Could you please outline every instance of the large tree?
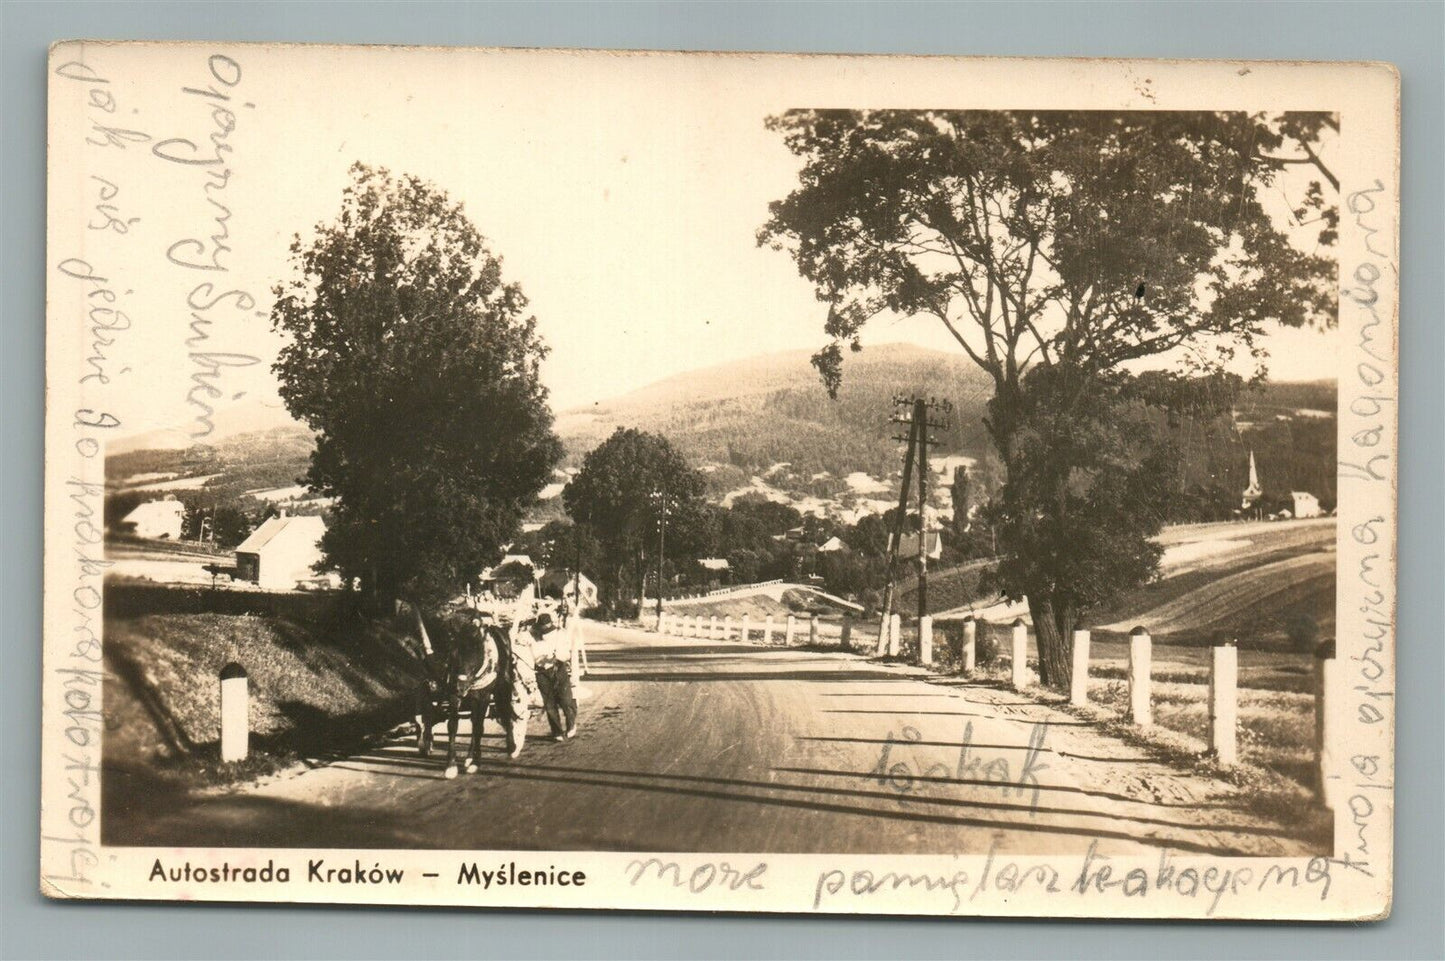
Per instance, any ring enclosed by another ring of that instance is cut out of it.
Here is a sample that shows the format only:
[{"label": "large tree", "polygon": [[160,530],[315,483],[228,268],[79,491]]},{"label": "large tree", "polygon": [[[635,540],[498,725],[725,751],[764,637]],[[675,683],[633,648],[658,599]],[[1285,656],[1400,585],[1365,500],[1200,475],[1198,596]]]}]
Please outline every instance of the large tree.
[{"label": "large tree", "polygon": [[570,516],[597,539],[602,557],[599,584],[608,603],[616,609],[630,587],[640,596],[645,582],[647,558],[654,557],[662,502],[667,504],[667,534],[676,547],[686,550],[688,542],[696,538],[696,529],[705,524],[707,514],[702,497],[705,486],[702,476],[664,437],[632,428],[618,428],[610,437],[587,454],[580,469],[563,490],[563,501]]},{"label": "large tree", "polygon": [[292,277],[277,286],[272,321],[289,339],[274,367],[287,408],[317,432],[306,481],[320,494],[336,498],[323,546],[327,563],[360,580],[368,595],[380,601],[403,594],[430,602],[459,591],[517,532],[522,514],[547,482],[561,453],[538,368],[546,352],[519,285],[503,281],[502,264],[459,205],[430,183],[357,164],[334,222],[318,226],[312,242],[292,244]]},{"label": "large tree", "polygon": [[[1042,680],[1055,687],[1067,686],[1071,631],[1089,605],[1151,577],[1156,567],[1146,543],[1160,522],[1146,502],[1155,461],[1116,429],[1132,408],[1168,402],[1162,394],[1131,388],[1129,372],[1143,363],[1178,363],[1197,371],[1217,371],[1245,349],[1262,361],[1258,340],[1271,322],[1291,326],[1334,322],[1334,264],[1322,249],[1333,242],[1336,210],[1318,181],[1306,188],[1293,215],[1322,223],[1305,250],[1265,199],[1282,187],[1281,171],[1306,161],[1332,180],[1320,153],[1335,119],[1326,115],[1251,116],[1244,113],[799,110],[769,120],[802,163],[797,190],[773,204],[758,241],[789,251],[828,309],[825,331],[833,341],[813,358],[830,392],[839,386],[845,347],[858,351],[863,327],[879,314],[932,316],[994,383],[986,427],[1007,474],[1001,497],[999,582],[1005,594],[1028,598],[1040,646]],[[1130,558],[1076,591],[1083,551],[1107,547]],[[1098,449],[1074,443],[1047,451],[1040,438],[1098,435]]]}]

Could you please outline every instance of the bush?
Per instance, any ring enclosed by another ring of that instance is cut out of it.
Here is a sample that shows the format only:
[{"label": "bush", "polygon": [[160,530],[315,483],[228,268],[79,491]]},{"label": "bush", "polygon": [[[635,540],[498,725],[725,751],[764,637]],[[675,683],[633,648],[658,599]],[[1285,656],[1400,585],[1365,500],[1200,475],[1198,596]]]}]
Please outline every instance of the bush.
[{"label": "bush", "polygon": [[996,661],[999,651],[999,644],[994,634],[994,629],[985,622],[980,621],[977,628],[975,658],[976,665],[981,667],[991,665]]}]

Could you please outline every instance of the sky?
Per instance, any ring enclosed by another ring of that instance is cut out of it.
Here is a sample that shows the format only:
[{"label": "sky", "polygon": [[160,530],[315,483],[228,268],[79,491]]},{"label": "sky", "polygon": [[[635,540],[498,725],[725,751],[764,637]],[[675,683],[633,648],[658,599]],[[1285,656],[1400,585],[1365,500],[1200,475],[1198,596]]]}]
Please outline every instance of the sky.
[{"label": "sky", "polygon": [[[193,305],[239,290],[204,312],[205,348],[257,358],[220,372],[226,395],[217,404],[278,403],[269,365],[281,343],[267,321],[271,286],[288,274],[291,238],[334,216],[353,161],[421,176],[453,196],[503,259],[504,277],[521,284],[551,352],[542,370],[556,410],[591,404],[667,376],[757,354],[822,346],[825,312],[787,254],[755,244],[769,204],[796,184],[798,161],[764,125],[765,117],[795,105],[796,94],[750,70],[746,57],[724,61],[632,58],[624,71],[608,58],[550,57],[529,66],[441,51],[329,57],[320,52],[304,64],[277,47],[228,48],[232,61],[208,61],[209,48],[197,46],[144,54],[94,46],[84,53],[89,67],[105,77],[128,122],[151,138],[121,151],[86,153],[89,169],[121,187],[116,206],[136,219],[125,238],[98,239],[95,258],[125,276],[134,325],[110,351],[116,368],[146,391],[126,422],[136,432],[189,422],[196,411],[186,400],[195,372],[184,341],[198,317]],[[1334,335],[1288,330],[1267,340],[1275,379],[1325,378],[1334,374]],[[903,341],[945,350],[958,349],[936,320],[881,317],[869,327],[864,343]],[[229,212],[221,272],[168,263],[171,245],[216,233],[218,208]],[[224,187],[207,177],[220,167],[161,160],[145,147],[172,140],[166,151],[182,159],[211,157],[210,135],[226,145]],[[234,129],[218,134],[213,109],[220,99],[185,90],[216,90],[235,113]]]}]

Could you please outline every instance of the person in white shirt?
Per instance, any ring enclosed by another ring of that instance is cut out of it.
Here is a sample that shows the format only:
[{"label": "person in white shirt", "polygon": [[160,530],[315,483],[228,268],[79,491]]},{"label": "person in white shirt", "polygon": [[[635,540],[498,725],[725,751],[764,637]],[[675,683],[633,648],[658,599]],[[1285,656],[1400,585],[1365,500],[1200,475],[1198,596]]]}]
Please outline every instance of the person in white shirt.
[{"label": "person in white shirt", "polygon": [[530,629],[536,683],[554,740],[572,739],[577,733],[577,703],[572,690],[570,674],[570,649],[564,632],[559,630],[549,614],[541,613],[531,622]]}]

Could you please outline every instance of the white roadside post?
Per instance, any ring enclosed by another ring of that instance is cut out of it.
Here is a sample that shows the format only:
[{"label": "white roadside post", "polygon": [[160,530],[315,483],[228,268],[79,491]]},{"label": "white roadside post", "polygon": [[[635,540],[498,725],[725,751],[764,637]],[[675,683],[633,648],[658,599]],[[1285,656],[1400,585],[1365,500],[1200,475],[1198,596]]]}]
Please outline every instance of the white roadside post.
[{"label": "white roadside post", "polygon": [[785,631],[784,646],[790,647],[793,645],[796,631],[796,617],[790,614],[787,618]]},{"label": "white roadside post", "polygon": [[962,672],[966,675],[970,675],[975,672],[976,660],[977,621],[972,614],[964,617],[963,626],[963,635],[961,655]]},{"label": "white roadside post", "polygon": [[852,620],[851,615],[845,614],[843,618],[840,633],[840,647],[845,650],[849,650],[851,646]]},{"label": "white roadside post", "polygon": [[717,615],[711,615],[709,625],[709,637],[712,639],[717,639],[719,635],[720,623]]},{"label": "white roadside post", "polygon": [[927,667],[931,666],[933,661],[932,640],[932,617],[926,615],[919,618],[919,666]]},{"label": "white roadside post", "polygon": [[816,647],[818,643],[818,618],[817,614],[811,614],[809,621],[809,645]]},{"label": "white roadside post", "polygon": [[249,752],[248,676],[244,668],[233,661],[223,667],[219,675],[220,687],[220,753],[222,762],[234,762],[246,760]]},{"label": "white roadside post", "polygon": [[772,615],[768,615],[765,620],[763,631],[763,641],[764,645],[772,645],[774,626],[774,620]]},{"label": "white roadside post", "polygon": [[1150,636],[1142,626],[1136,626],[1130,633],[1128,676],[1129,682],[1130,716],[1133,722],[1142,727],[1152,726],[1151,672],[1152,644]]},{"label": "white roadside post", "polygon": [[1091,636],[1089,630],[1077,630],[1073,632],[1070,692],[1070,704],[1076,706],[1088,706],[1088,689]]},{"label": "white roadside post", "polygon": [[695,637],[700,636],[700,616],[694,615],[690,620],[684,615],[684,631],[688,636]]},{"label": "white roadside post", "polygon": [[750,616],[746,614],[742,616],[741,623],[740,640],[745,643],[750,640],[751,628]]},{"label": "white roadside post", "polygon": [[1237,721],[1238,715],[1237,696],[1238,663],[1236,642],[1231,641],[1212,647],[1212,658],[1209,695],[1210,729],[1210,746],[1219,764],[1232,765],[1237,762]]},{"label": "white roadside post", "polygon": [[1027,651],[1027,628],[1021,618],[1016,618],[1012,626],[1011,651],[1011,685],[1016,690],[1022,690],[1028,686]]},{"label": "white roadside post", "polygon": [[732,617],[729,615],[724,617],[722,627],[722,640],[728,640],[732,638]]},{"label": "white roadside post", "polygon": [[666,612],[658,612],[656,619],[656,632],[663,635],[666,631]]},{"label": "white roadside post", "polygon": [[890,616],[889,624],[888,653],[889,657],[897,657],[900,651],[901,643],[902,621],[901,614],[895,613]]},{"label": "white roadside post", "polygon": [[1319,801],[1328,809],[1337,810],[1341,781],[1336,773],[1334,749],[1336,742],[1335,724],[1330,716],[1330,699],[1337,686],[1336,643],[1332,637],[1323,641],[1316,647],[1315,696],[1315,778]]}]

